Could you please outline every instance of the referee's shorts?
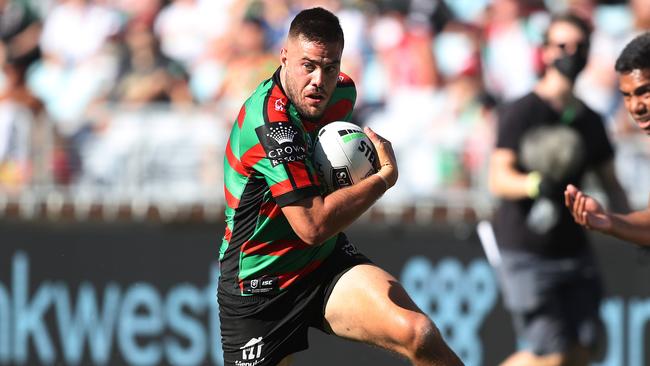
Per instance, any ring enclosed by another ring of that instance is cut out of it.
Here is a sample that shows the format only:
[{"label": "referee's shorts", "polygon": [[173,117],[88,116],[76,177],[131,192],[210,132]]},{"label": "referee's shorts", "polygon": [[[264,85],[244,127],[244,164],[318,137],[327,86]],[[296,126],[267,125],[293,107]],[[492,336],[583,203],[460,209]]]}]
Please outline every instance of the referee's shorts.
[{"label": "referee's shorts", "polygon": [[538,355],[544,355],[556,353],[566,353],[572,347],[577,345],[589,348],[595,348],[602,328],[599,313],[602,290],[601,278],[591,252],[586,252],[578,256],[569,258],[546,258],[525,252],[502,251],[502,261],[498,270],[505,306],[512,313],[516,336],[524,348]]}]

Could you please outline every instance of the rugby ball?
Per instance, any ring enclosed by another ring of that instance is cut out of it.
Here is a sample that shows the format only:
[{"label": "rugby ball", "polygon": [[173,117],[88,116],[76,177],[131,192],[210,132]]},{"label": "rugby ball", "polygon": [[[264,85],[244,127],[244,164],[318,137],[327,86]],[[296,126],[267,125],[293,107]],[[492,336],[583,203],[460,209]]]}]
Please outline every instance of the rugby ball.
[{"label": "rugby ball", "polygon": [[353,185],[376,172],[378,167],[378,161],[374,147],[372,143],[360,127],[352,123],[337,120],[326,125],[319,130],[315,143],[313,158],[314,165],[322,181],[326,184],[329,193],[341,188]]}]

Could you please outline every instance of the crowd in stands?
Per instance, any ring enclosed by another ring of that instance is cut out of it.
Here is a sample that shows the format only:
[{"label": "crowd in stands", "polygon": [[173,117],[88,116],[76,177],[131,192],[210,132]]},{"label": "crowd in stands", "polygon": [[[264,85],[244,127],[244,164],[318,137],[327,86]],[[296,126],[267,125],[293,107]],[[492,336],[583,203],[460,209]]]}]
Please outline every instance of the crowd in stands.
[{"label": "crowd in stands", "polygon": [[[606,117],[607,127],[615,141],[639,134],[622,111],[613,64],[622,46],[640,31],[650,29],[650,0],[609,1],[583,0],[209,0],[0,0],[0,192],[11,195],[35,186],[68,187],[124,184],[117,176],[127,173],[133,156],[122,152],[140,149],[156,135],[159,142],[149,149],[151,158],[138,166],[150,175],[169,182],[174,174],[186,177],[182,190],[196,181],[220,194],[221,188],[219,173],[225,136],[242,103],[260,81],[269,77],[278,66],[279,53],[290,19],[301,9],[320,5],[338,14],[346,37],[342,69],[356,81],[358,93],[354,122],[371,126],[392,141],[398,156],[402,179],[388,200],[412,202],[456,190],[484,192],[486,164],[495,131],[495,110],[499,104],[526,94],[540,75],[539,50],[551,13],[571,11],[587,19],[594,27],[589,65],[577,83],[577,94]],[[195,165],[167,163],[190,156]],[[165,153],[162,142],[178,148]],[[184,144],[201,145],[196,152]],[[198,129],[179,134],[179,128]]]}]

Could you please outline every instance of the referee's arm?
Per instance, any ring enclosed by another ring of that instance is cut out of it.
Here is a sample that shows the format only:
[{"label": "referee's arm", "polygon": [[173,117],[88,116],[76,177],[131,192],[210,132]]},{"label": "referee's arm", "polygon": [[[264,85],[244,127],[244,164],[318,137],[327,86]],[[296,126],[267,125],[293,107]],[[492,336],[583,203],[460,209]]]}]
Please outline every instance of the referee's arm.
[{"label": "referee's arm", "polygon": [[521,199],[529,197],[530,183],[529,175],[518,171],[515,167],[516,161],[516,156],[513,150],[506,148],[497,148],[491,153],[489,172],[489,190],[497,197],[514,200]]}]

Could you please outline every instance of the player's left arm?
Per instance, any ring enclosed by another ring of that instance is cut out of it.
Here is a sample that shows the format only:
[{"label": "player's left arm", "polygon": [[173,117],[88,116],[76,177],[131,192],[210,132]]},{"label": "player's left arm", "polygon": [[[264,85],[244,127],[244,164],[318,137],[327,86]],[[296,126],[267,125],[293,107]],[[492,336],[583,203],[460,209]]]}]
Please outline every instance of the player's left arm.
[{"label": "player's left arm", "polygon": [[644,210],[637,211],[627,214],[614,214],[610,215],[612,219],[613,226],[612,224],[611,234],[619,238],[644,246],[650,247],[650,206]]},{"label": "player's left arm", "polygon": [[614,163],[613,159],[609,159],[596,167],[594,171],[601,187],[607,196],[610,210],[614,212],[624,214],[630,212],[630,208],[626,194],[616,176]]},{"label": "player's left arm", "polygon": [[332,236],[342,231],[359,217],[397,181],[398,173],[396,160],[391,143],[367,127],[363,129],[375,147],[381,167],[378,172],[354,185],[337,190],[324,197],[316,196],[303,199],[282,207],[282,211],[297,235],[306,243],[310,245],[319,245]]},{"label": "player's left arm", "polygon": [[568,185],[565,194],[565,204],[572,214],[577,223],[589,229],[596,230],[619,238],[630,242],[645,246],[650,246],[650,204],[645,210],[637,211],[626,214],[622,214],[605,211],[598,201],[581,191],[573,185]]}]

